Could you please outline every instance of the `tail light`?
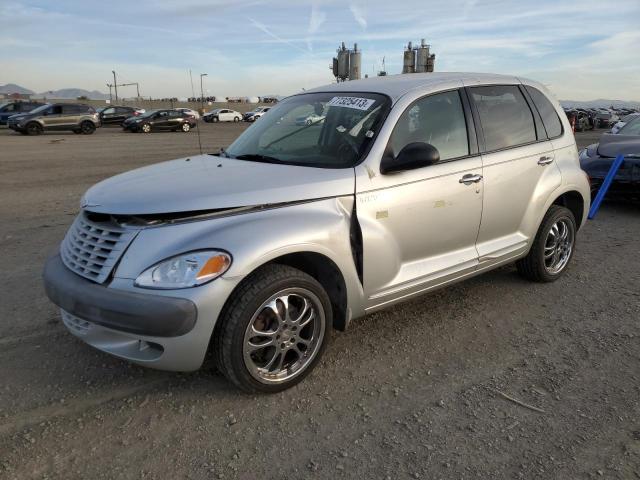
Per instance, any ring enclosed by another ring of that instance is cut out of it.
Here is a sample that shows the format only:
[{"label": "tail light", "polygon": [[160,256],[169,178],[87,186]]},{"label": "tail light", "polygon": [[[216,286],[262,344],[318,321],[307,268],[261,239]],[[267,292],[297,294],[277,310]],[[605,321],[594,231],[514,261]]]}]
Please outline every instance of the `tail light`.
[{"label": "tail light", "polygon": [[140,114],[140,112],[136,111],[134,111],[133,114],[135,116],[139,116]]}]

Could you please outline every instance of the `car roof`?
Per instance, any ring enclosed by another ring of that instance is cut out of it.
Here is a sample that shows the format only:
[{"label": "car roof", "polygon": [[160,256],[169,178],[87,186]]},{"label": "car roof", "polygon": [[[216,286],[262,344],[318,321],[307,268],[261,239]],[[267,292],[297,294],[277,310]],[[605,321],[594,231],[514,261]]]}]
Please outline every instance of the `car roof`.
[{"label": "car roof", "polygon": [[483,73],[436,72],[422,73],[402,74],[372,77],[358,80],[331,84],[308,90],[304,93],[327,92],[367,92],[384,94],[390,97],[394,102],[410,91],[421,88],[433,88],[440,84],[450,84],[456,82],[461,82],[465,85],[484,84],[517,84],[523,82],[528,84],[537,85],[537,83],[513,76]]}]

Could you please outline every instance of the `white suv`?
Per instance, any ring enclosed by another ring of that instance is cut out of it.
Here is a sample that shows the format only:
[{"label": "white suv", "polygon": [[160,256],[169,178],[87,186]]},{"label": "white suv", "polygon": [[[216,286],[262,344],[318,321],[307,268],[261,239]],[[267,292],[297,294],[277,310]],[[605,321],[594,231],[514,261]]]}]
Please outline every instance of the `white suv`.
[{"label": "white suv", "polygon": [[[274,392],[291,386],[307,375],[318,362],[333,329],[345,329],[352,319],[515,261],[521,275],[533,281],[552,282],[564,274],[575,250],[576,234],[585,221],[591,197],[587,177],[580,168],[575,141],[566,116],[541,84],[515,77],[482,74],[432,73],[383,77],[333,84],[284,99],[224,151],[153,165],[111,178],[92,187],[84,196],[81,211],[60,247],[60,254],[48,260],[43,278],[48,296],[61,307],[63,321],[72,333],[102,351],[151,367],[185,371],[199,369],[210,347],[220,370],[237,386],[250,392]],[[323,122],[299,125],[297,118],[322,115]]]}]

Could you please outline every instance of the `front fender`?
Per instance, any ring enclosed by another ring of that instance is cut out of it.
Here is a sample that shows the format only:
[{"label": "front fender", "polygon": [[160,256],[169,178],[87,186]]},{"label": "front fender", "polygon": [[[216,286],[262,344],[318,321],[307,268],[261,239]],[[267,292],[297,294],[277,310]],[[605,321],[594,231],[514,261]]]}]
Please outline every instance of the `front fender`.
[{"label": "front fender", "polygon": [[152,265],[164,259],[193,250],[213,248],[226,250],[234,257],[231,267],[222,277],[237,284],[257,268],[283,255],[302,252],[310,252],[323,255],[333,261],[342,273],[347,290],[347,302],[354,315],[359,315],[362,303],[363,294],[352,255],[350,240],[350,227],[354,198],[349,196],[308,202],[219,218],[148,228],[141,231],[126,252],[116,270],[115,277],[133,279]]}]

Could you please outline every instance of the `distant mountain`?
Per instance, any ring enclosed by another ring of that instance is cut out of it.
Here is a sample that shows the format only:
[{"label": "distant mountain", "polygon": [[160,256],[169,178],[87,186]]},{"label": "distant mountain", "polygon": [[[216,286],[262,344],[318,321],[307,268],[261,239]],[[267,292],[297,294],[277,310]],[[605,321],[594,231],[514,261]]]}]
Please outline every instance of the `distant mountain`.
[{"label": "distant mountain", "polygon": [[0,86],[0,94],[16,94],[14,93],[23,94],[34,94],[33,91],[18,85],[9,83],[5,85]]},{"label": "distant mountain", "polygon": [[39,98],[44,97],[52,99],[76,99],[81,96],[85,96],[90,99],[97,100],[104,100],[109,99],[109,95],[96,90],[92,91],[76,88],[65,88],[63,89],[55,90],[44,92],[35,95],[33,96]]},{"label": "distant mountain", "polygon": [[633,108],[637,109],[640,108],[640,101],[634,101],[614,100],[606,99],[597,99],[595,100],[585,101],[559,100],[562,106],[570,108],[580,107],[593,108],[607,108],[613,106],[616,108]]}]

